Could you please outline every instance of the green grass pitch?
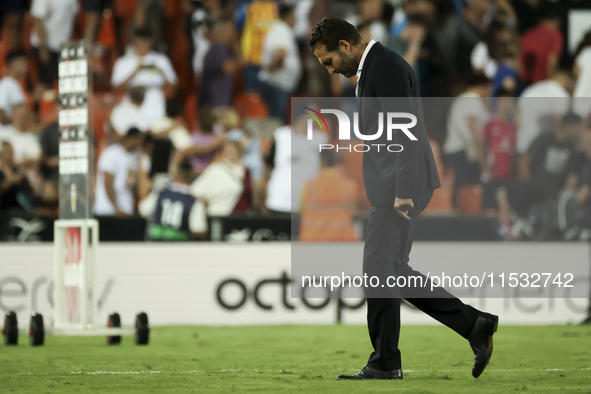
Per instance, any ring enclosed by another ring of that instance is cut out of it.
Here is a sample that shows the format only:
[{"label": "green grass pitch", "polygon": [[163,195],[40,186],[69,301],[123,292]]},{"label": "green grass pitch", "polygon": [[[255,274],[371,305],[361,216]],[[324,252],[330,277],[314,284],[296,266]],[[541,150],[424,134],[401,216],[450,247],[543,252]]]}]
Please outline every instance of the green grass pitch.
[{"label": "green grass pitch", "polygon": [[21,336],[17,347],[0,346],[0,393],[51,393],[55,392],[98,393],[268,392],[337,393],[407,392],[412,393],[500,393],[591,392],[591,326],[505,326],[501,325],[495,337],[494,353],[490,364],[478,380],[471,377],[473,355],[467,342],[449,329],[439,326],[402,326],[400,347],[403,357],[404,381],[334,381],[336,375],[355,372],[364,366],[371,349],[366,329],[362,326],[263,326],[233,327],[153,327],[149,346],[134,346],[132,337],[123,337],[121,345],[109,347],[103,337],[61,337],[47,336],[44,347],[30,348],[26,336]]}]

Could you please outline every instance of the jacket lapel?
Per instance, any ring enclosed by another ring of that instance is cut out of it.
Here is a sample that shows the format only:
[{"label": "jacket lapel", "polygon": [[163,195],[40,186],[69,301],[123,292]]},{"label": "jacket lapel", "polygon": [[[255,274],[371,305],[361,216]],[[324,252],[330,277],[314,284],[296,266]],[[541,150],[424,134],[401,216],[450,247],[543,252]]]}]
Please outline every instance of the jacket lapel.
[{"label": "jacket lapel", "polygon": [[358,90],[358,97],[363,97],[363,92],[364,84],[366,80],[368,73],[369,66],[373,57],[379,48],[380,49],[384,47],[377,41],[372,47],[366,57],[364,62],[360,80],[358,82],[359,87]]}]

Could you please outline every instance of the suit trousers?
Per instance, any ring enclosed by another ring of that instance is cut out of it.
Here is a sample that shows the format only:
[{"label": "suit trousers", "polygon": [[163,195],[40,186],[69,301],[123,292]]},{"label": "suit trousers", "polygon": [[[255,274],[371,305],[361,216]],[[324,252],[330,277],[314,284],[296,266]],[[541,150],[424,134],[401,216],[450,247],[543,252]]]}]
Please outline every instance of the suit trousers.
[{"label": "suit trousers", "polygon": [[[401,297],[413,305],[466,338],[481,312],[463,303],[442,288],[435,288],[432,293],[429,285],[426,289],[398,287],[386,298],[378,293],[369,291],[366,287],[368,329],[374,352],[369,356],[368,366],[380,370],[393,370],[401,368],[401,354],[398,348],[400,328],[400,309]],[[410,221],[400,216],[392,205],[371,208],[364,249],[363,271],[368,277],[377,276],[382,284],[388,276],[421,276],[425,280],[425,276],[409,266],[408,262],[419,214],[428,204],[433,194],[432,190],[421,193],[421,197],[413,199],[415,207],[409,211]]]}]

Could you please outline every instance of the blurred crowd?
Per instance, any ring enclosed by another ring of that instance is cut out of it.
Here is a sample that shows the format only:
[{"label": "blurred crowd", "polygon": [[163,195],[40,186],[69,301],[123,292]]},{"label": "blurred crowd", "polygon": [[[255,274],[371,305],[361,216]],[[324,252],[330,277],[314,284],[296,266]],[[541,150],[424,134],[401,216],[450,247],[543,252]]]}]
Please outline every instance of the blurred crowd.
[{"label": "blurred crowd", "polygon": [[[1,0],[0,9],[2,32],[0,39],[0,210],[20,209],[39,215],[58,217],[59,135],[57,94],[59,47],[69,40],[85,39],[95,88],[89,96],[96,151],[94,215],[142,216],[149,220],[148,235],[154,239],[187,239],[207,234],[207,217],[251,213],[281,216],[301,211],[304,216],[322,203],[319,190],[343,190],[342,208],[350,216],[368,209],[359,172],[346,170],[360,165],[358,158],[319,156],[296,129],[305,127],[305,120],[290,117],[290,97],[355,97],[356,77],[329,75],[307,46],[312,28],[326,15],[338,15],[356,26],[365,41],[376,40],[404,57],[416,70],[423,97],[455,97],[446,114],[447,127],[428,129],[445,180],[443,190],[436,193],[435,211],[489,215],[498,218],[501,233],[508,239],[584,238],[591,187],[591,106],[585,97],[591,97],[591,22],[574,53],[567,51],[564,33],[568,9],[584,1],[497,0]],[[290,181],[292,166],[306,161],[310,178]],[[293,159],[294,143],[303,156]]]}]

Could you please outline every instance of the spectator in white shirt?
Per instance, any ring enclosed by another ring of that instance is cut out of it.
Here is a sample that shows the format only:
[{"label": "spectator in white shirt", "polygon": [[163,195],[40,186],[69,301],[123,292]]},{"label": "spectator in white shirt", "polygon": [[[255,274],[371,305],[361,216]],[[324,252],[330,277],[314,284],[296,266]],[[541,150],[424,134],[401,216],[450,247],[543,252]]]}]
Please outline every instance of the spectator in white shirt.
[{"label": "spectator in white shirt", "polygon": [[148,127],[146,122],[142,115],[141,108],[143,102],[144,102],[146,90],[143,86],[136,86],[128,89],[128,94],[129,100],[124,100],[119,104],[113,108],[110,118],[110,138],[117,143],[133,126],[142,132],[146,132]]},{"label": "spectator in white shirt", "polygon": [[25,51],[20,50],[16,50],[8,53],[6,57],[7,73],[0,81],[0,138],[5,126],[12,123],[11,115],[13,106],[25,102],[25,94],[19,82],[19,80],[27,75],[28,69],[28,57]]},{"label": "spectator in white shirt", "polygon": [[138,128],[131,128],[126,135],[122,138],[120,143],[113,144],[106,148],[101,154],[98,161],[97,170],[97,174],[96,193],[93,212],[97,215],[116,215],[120,217],[128,217],[133,215],[134,211],[134,190],[136,182],[138,167],[138,155],[136,151],[141,145],[143,141],[143,134]]},{"label": "spectator in white shirt", "polygon": [[575,61],[573,68],[574,73],[577,78],[577,80],[574,92],[573,111],[583,118],[590,114],[591,110],[591,30],[585,34],[574,55]]},{"label": "spectator in white shirt", "polygon": [[285,120],[285,115],[290,94],[297,88],[301,74],[301,64],[295,35],[293,30],[296,20],[293,6],[287,5],[281,5],[279,12],[280,20],[274,22],[265,37],[262,54],[262,67],[258,75],[261,94],[269,109],[271,116]]},{"label": "spectator in white shirt", "polygon": [[485,153],[480,136],[482,127],[489,117],[489,112],[484,98],[490,95],[491,82],[483,74],[472,78],[469,88],[454,100],[451,106],[447,122],[447,136],[442,148],[447,163],[453,167],[455,174],[455,188],[456,192],[462,185],[480,183],[481,173],[486,177],[490,175]]},{"label": "spectator in white shirt", "polygon": [[263,189],[267,194],[261,198],[264,202],[263,212],[279,216],[285,216],[299,211],[302,192],[306,183],[317,175],[321,168],[318,147],[328,141],[327,134],[318,130],[314,130],[312,139],[307,139],[307,116],[302,113],[296,118],[292,120],[292,124],[283,126],[274,131],[272,144],[265,158],[265,172],[263,180]]},{"label": "spectator in white shirt", "polygon": [[33,28],[31,34],[31,44],[37,65],[38,75],[40,83],[41,89],[51,88],[58,77],[58,65],[60,49],[61,44],[70,40],[72,33],[76,15],[79,8],[77,0],[33,0],[31,6],[31,14],[33,18]]},{"label": "spectator in white shirt", "polygon": [[38,137],[32,132],[28,130],[29,113],[26,104],[23,103],[13,106],[12,111],[13,124],[9,128],[4,138],[12,145],[14,152],[14,160],[16,165],[28,168],[36,167],[41,157],[41,146]]},{"label": "spectator in white shirt", "polygon": [[559,71],[553,75],[552,79],[547,79],[531,85],[524,90],[518,101],[519,113],[516,150],[520,155],[528,152],[530,146],[537,137],[546,132],[554,132],[562,118],[569,111],[570,99],[570,93],[573,87],[573,81],[571,77],[568,73]]},{"label": "spectator in white shirt", "polygon": [[[151,50],[153,41],[151,31],[144,29],[138,29],[135,33],[133,49],[116,61],[112,75],[112,84],[115,89],[125,91],[134,86],[144,86],[146,90],[145,98],[141,108],[142,115],[147,124],[165,115],[165,97],[163,89],[176,87],[178,80],[169,58],[165,55]],[[124,99],[129,101],[129,96]]]}]

